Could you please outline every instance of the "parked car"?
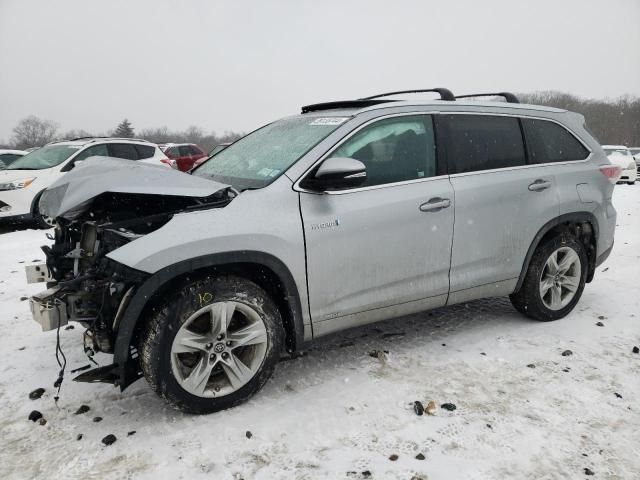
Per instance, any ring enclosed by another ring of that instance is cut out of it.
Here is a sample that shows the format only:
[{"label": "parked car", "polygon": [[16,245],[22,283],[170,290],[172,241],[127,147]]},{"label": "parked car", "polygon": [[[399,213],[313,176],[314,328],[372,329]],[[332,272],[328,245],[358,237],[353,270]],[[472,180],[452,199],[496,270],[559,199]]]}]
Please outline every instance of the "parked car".
[{"label": "parked car", "polygon": [[622,167],[621,175],[619,179],[619,183],[625,182],[632,186],[636,182],[638,173],[638,167],[636,162],[630,151],[626,146],[614,145],[604,145],[603,148],[609,159],[612,163]]},{"label": "parked car", "polygon": [[221,143],[215,146],[209,153],[208,157],[203,157],[195,161],[192,168],[191,167],[190,172],[217,154],[222,151],[230,145],[231,145],[231,141],[227,143]]},{"label": "parked car", "polygon": [[16,150],[0,149],[0,170],[4,170],[12,163],[19,158],[27,154],[28,152],[20,150]]},{"label": "parked car", "polygon": [[640,147],[632,147],[628,149],[630,150],[630,151],[633,156],[637,166],[637,171],[640,176]]},{"label": "parked car", "polygon": [[57,180],[75,167],[78,163],[92,156],[113,157],[139,161],[157,165],[168,166],[168,160],[156,145],[142,140],[111,138],[84,138],[75,140],[54,142],[33,151],[12,162],[7,169],[0,171],[0,220],[33,220],[41,229],[52,226],[52,219],[45,215],[39,210],[38,201],[43,191]]},{"label": "parked car", "polygon": [[206,159],[207,157],[206,153],[198,146],[194,144],[178,144],[170,143],[161,145],[161,147],[167,157],[175,162],[175,167],[180,171],[185,172],[193,168],[195,162],[200,159]]},{"label": "parked car", "polygon": [[114,355],[112,364],[80,374],[75,380],[112,382],[123,390],[143,375],[156,392],[176,408],[197,414],[227,409],[248,399],[266,383],[283,351],[293,353],[315,338],[351,327],[480,298],[508,295],[517,311],[537,321],[559,320],[570,313],[613,247],[616,212],[610,199],[621,168],[610,163],[598,142],[586,131],[583,115],[553,108],[519,104],[513,95],[505,95],[509,103],[461,100],[445,89],[435,89],[442,99],[429,101],[395,100],[388,93],[364,99],[305,105],[301,114],[275,121],[238,140],[188,176],[171,170],[129,172],[121,163],[89,161],[46,190],[39,205],[47,215],[58,218],[54,246],[45,250],[50,274],[50,289],[30,299],[34,318],[45,330],[57,328],[72,319],[87,327],[88,348]]}]

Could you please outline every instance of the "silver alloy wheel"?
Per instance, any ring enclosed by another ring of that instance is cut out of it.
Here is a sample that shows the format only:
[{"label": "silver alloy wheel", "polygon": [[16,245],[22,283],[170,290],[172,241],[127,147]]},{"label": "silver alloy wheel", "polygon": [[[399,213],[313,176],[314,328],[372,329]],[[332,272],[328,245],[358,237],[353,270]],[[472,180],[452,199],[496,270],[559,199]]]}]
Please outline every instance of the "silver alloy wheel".
[{"label": "silver alloy wheel", "polygon": [[539,288],[541,298],[545,306],[550,309],[555,311],[563,308],[571,302],[575,295],[580,284],[581,276],[581,263],[578,254],[571,247],[560,247],[551,254],[546,262],[541,275]]},{"label": "silver alloy wheel", "polygon": [[267,352],[267,333],[266,328],[259,314],[249,305],[233,301],[213,303],[198,310],[185,321],[174,338],[171,348],[171,364],[173,375],[183,389],[194,395],[205,398],[221,397],[237,391],[252,379],[262,364]]}]

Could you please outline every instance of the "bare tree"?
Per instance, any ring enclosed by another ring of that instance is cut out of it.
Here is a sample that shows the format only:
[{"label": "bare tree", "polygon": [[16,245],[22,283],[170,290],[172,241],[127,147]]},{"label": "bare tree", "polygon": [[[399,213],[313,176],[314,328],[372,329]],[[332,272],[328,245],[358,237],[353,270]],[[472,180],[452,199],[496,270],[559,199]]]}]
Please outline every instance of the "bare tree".
[{"label": "bare tree", "polygon": [[23,149],[41,146],[55,139],[58,127],[56,123],[48,120],[44,120],[32,115],[21,120],[13,130],[12,144],[19,149]]}]

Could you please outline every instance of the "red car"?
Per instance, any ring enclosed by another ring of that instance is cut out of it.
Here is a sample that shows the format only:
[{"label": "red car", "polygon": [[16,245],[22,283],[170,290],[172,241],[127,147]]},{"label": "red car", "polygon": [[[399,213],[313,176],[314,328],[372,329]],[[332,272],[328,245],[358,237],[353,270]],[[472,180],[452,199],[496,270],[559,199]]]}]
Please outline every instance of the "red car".
[{"label": "red car", "polygon": [[196,161],[207,156],[207,154],[198,146],[194,144],[176,144],[170,143],[168,144],[160,145],[161,149],[168,158],[174,161],[178,170],[185,172],[191,169]]}]

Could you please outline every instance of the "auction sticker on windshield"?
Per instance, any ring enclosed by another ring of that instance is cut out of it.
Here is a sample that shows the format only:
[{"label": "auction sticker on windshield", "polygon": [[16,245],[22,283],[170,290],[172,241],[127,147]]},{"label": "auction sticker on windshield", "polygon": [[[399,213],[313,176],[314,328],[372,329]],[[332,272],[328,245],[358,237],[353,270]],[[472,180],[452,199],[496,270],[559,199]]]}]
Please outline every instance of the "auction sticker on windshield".
[{"label": "auction sticker on windshield", "polygon": [[348,120],[348,117],[321,117],[314,120],[308,124],[310,125],[316,126],[319,125],[325,126],[330,125],[339,125],[343,123]]}]

